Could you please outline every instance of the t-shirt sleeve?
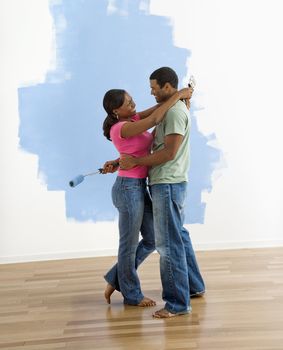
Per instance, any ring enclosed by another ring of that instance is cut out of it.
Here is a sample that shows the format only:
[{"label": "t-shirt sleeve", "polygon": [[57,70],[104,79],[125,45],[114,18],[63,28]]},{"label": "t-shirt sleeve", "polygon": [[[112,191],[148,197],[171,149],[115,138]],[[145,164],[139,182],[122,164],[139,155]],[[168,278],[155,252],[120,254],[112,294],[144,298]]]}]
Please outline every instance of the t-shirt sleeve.
[{"label": "t-shirt sleeve", "polygon": [[[123,121],[125,122],[119,122],[113,125],[110,131],[110,137],[112,140],[116,138],[117,139],[123,139],[121,135],[121,130],[122,126],[128,121]],[[140,120],[140,118],[139,114],[135,114],[131,119],[132,121],[136,121]]]},{"label": "t-shirt sleeve", "polygon": [[122,126],[126,123],[126,121],[124,122],[119,122],[112,126],[111,130],[110,131],[110,136],[112,140],[117,139],[122,139],[121,134],[121,130]]},{"label": "t-shirt sleeve", "polygon": [[164,134],[166,136],[172,134],[177,134],[184,135],[186,131],[188,124],[188,118],[186,114],[181,110],[172,109],[167,112],[166,117],[165,123]]},{"label": "t-shirt sleeve", "polygon": [[139,121],[140,119],[140,115],[139,114],[135,114],[131,119],[133,121]]}]

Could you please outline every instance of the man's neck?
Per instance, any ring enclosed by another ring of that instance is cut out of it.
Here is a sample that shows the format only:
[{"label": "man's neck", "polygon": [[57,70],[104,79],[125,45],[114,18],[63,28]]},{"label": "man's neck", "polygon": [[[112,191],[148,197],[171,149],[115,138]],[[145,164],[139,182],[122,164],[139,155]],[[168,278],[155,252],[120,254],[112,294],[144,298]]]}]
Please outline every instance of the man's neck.
[{"label": "man's neck", "polygon": [[177,92],[177,89],[173,88],[171,90],[170,88],[170,92],[169,90],[167,97],[166,95],[166,101],[173,95]]}]

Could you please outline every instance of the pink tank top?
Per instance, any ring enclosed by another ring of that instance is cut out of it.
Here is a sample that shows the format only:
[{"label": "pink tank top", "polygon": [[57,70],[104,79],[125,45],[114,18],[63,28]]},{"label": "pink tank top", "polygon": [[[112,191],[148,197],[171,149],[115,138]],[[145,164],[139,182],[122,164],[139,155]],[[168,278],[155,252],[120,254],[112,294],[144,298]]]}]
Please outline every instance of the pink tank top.
[{"label": "pink tank top", "polygon": [[[118,122],[112,126],[110,132],[110,136],[114,145],[120,154],[124,153],[130,155],[137,157],[142,157],[148,155],[150,151],[153,138],[152,134],[150,132],[146,131],[138,135],[127,138],[121,137],[121,127],[127,122]],[[148,166],[137,166],[131,169],[125,170],[119,169],[118,176],[128,177],[133,178],[146,178],[148,174]],[[132,122],[140,120],[138,113],[131,118]]]}]

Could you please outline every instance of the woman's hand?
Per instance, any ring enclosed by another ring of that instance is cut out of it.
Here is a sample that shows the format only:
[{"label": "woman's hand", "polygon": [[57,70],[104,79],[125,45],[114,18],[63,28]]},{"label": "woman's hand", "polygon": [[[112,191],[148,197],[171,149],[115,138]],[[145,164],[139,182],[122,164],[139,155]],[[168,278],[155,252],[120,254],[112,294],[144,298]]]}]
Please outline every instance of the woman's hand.
[{"label": "woman's hand", "polygon": [[190,100],[192,96],[194,89],[191,87],[187,87],[189,88],[184,88],[178,91],[178,94],[182,96],[181,97],[180,99],[182,99],[186,105],[186,106],[189,111],[190,107]]},{"label": "woman's hand", "polygon": [[102,170],[102,174],[113,173],[117,171],[119,167],[119,159],[117,159],[115,160],[107,161],[103,166]]},{"label": "woman's hand", "polygon": [[190,100],[189,99],[185,99],[184,101],[188,110],[190,109]]},{"label": "woman's hand", "polygon": [[192,96],[194,89],[192,87],[189,87],[181,89],[178,91],[178,93],[180,97],[180,99],[190,99]]}]

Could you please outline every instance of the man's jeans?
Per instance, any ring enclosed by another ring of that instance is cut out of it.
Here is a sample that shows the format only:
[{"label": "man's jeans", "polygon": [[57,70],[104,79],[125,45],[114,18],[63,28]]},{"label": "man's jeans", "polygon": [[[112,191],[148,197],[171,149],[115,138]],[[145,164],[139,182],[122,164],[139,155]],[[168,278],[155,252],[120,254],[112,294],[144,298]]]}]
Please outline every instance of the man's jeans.
[{"label": "man's jeans", "polygon": [[[118,263],[111,268],[108,273],[104,276],[106,281],[113,286],[116,290],[121,291],[124,298],[124,303],[137,306],[144,297],[141,291],[140,282],[136,270],[146,257],[155,250],[155,242],[153,226],[152,205],[150,196],[147,189],[145,179],[140,179],[121,177],[117,177],[112,189],[112,197],[113,203],[119,212],[119,236],[120,234],[118,257]],[[141,232],[142,238],[139,243],[139,232]]]},{"label": "man's jeans", "polygon": [[184,205],[187,189],[187,182],[173,184],[157,184],[151,186],[152,203],[153,207],[154,227],[156,242],[156,248],[160,256],[160,272],[163,290],[162,296],[165,303],[165,307],[169,312],[176,313],[183,313],[191,311],[190,300],[190,293],[193,294],[204,292],[205,286],[201,275],[198,266],[188,231],[183,227],[184,221]]}]

